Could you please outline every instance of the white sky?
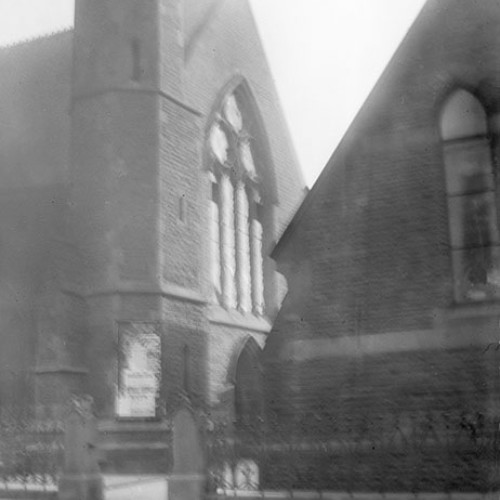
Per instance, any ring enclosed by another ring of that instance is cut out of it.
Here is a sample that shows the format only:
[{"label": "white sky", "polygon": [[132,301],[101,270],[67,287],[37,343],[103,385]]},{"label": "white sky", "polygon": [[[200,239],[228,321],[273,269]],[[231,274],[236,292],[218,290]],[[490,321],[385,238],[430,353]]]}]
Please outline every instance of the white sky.
[{"label": "white sky", "polygon": [[[422,6],[425,0],[250,0],[268,57],[295,146],[307,183],[311,185],[319,174]],[[73,22],[74,0],[0,0],[0,45],[70,26]]]}]

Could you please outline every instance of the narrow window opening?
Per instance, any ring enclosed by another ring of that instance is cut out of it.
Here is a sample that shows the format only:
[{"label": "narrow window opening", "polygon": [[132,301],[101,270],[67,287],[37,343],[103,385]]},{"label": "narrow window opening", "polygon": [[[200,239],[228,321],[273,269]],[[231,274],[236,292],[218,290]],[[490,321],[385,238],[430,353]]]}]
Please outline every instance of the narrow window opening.
[{"label": "narrow window opening", "polygon": [[211,197],[212,201],[217,204],[219,203],[219,187],[217,183],[216,182],[212,182]]},{"label": "narrow window opening", "polygon": [[132,63],[132,73],[131,77],[133,81],[138,82],[142,79],[141,56],[141,46],[140,41],[136,38],[134,38],[131,43]]},{"label": "narrow window opening", "polygon": [[179,199],[179,218],[181,222],[185,223],[187,219],[186,199],[184,194],[183,193]]},{"label": "narrow window opening", "polygon": [[185,393],[189,393],[191,389],[190,370],[190,362],[191,364],[190,355],[190,349],[188,345],[185,345],[183,349],[183,379],[182,388]]},{"label": "narrow window opening", "polygon": [[249,200],[245,183],[240,181],[237,185],[235,192],[236,239],[236,258],[238,308],[241,312],[246,313],[252,311],[251,296],[251,260],[250,251]]},{"label": "narrow window opening", "polygon": [[252,304],[254,313],[261,316],[264,312],[264,291],[263,268],[263,227],[262,223],[263,207],[259,202],[254,202],[253,206],[250,229],[251,262],[252,276]]},{"label": "narrow window opening", "polygon": [[217,304],[222,304],[222,285],[221,252],[221,235],[220,233],[221,229],[220,225],[221,221],[220,212],[220,194],[219,186],[214,176],[211,186],[210,221],[211,269],[212,295],[212,301]]},{"label": "narrow window opening", "polygon": [[223,306],[229,309],[233,309],[237,306],[236,287],[236,246],[234,196],[234,188],[230,176],[225,172],[220,178],[220,239],[221,261],[222,299]]},{"label": "narrow window opening", "polygon": [[264,208],[262,204],[260,203],[256,203],[256,217],[259,221],[262,224],[264,217]]}]

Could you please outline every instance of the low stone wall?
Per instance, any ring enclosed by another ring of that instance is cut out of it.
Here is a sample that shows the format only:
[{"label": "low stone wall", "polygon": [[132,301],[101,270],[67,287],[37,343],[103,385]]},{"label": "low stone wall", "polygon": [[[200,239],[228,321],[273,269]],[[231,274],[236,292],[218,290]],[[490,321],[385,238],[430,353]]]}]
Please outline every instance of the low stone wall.
[{"label": "low stone wall", "polygon": [[315,491],[297,490],[286,491],[268,490],[256,491],[240,490],[221,490],[214,494],[207,495],[207,500],[219,500],[237,498],[242,498],[246,500],[257,500],[268,499],[279,500],[283,499],[304,500],[498,500],[500,492],[482,493],[464,493],[460,492],[438,493],[415,493],[400,492],[396,493],[356,492]]}]

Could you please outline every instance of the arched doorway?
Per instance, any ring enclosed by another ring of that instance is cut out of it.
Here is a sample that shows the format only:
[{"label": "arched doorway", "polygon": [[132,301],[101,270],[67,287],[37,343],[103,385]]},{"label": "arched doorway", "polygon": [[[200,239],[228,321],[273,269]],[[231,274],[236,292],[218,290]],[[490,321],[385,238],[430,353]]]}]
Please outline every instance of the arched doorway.
[{"label": "arched doorway", "polygon": [[261,356],[262,350],[253,338],[249,338],[240,353],[236,367],[235,380],[235,408],[236,424],[239,426],[253,426],[258,424],[262,420],[264,408],[263,401],[263,382]]}]

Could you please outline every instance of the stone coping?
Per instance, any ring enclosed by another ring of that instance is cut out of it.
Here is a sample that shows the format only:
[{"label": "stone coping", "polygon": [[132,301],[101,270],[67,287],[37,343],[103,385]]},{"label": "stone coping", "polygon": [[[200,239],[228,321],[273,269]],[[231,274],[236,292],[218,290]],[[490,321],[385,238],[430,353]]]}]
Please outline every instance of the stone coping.
[{"label": "stone coping", "polygon": [[[130,496],[135,497],[137,493],[148,490],[154,493],[159,492],[166,491],[167,480],[167,476],[158,474],[156,475],[112,475],[104,474],[103,476],[105,499],[110,498],[120,500],[124,500]],[[36,483],[6,482],[8,483],[0,483],[0,500],[57,500],[58,494],[58,486],[54,484],[43,485]],[[164,498],[164,495],[158,495],[154,494],[153,497],[160,497]]]},{"label": "stone coping", "polygon": [[212,500],[225,498],[266,499],[326,500],[491,500],[498,500],[499,496],[499,492],[481,493],[450,492],[446,493],[434,492],[421,492],[417,493],[401,492],[380,493],[374,492],[345,492],[325,491],[303,490],[264,490],[260,491],[240,490],[226,490],[220,489],[217,493],[207,496]]},{"label": "stone coping", "polygon": [[[247,490],[219,489],[217,493],[207,495],[206,498],[212,500],[220,500],[224,498],[263,499],[328,500],[498,500],[499,493],[450,492],[446,493],[432,492],[409,493],[405,492],[380,493],[374,492],[346,492],[303,490],[265,490],[255,491]],[[132,493],[137,488],[149,486],[163,489],[167,484],[170,476],[158,474],[144,475],[123,475],[103,474],[105,491],[116,496],[120,491]],[[51,499],[57,497],[57,484],[44,485],[32,483],[8,482],[0,484],[0,499]],[[190,479],[200,480],[204,477],[200,475],[191,475]],[[173,480],[184,478],[186,476],[172,476]]]},{"label": "stone coping", "polygon": [[124,488],[137,485],[137,484],[150,483],[163,482],[167,480],[167,476],[159,474],[143,475],[132,475],[106,474],[103,475],[104,485],[106,490]]}]

